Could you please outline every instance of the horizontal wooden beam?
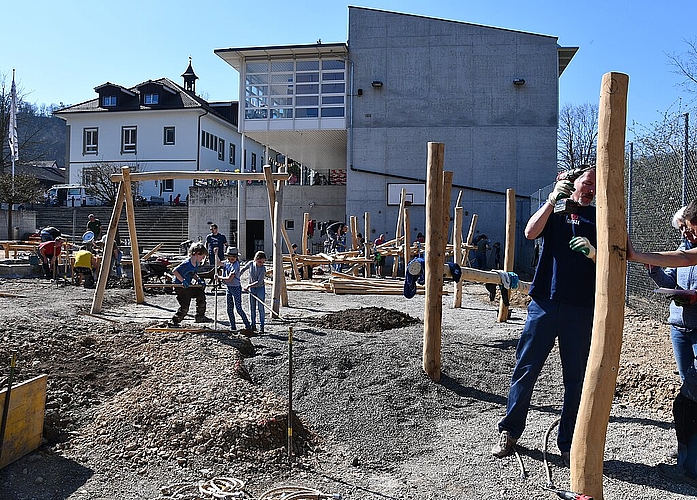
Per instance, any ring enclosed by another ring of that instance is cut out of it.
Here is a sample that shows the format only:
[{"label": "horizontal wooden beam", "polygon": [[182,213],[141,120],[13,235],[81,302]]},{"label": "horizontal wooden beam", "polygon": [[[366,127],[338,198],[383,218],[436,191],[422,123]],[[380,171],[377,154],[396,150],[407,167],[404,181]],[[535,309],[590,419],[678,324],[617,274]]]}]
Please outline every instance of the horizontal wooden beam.
[{"label": "horizontal wooden beam", "polygon": [[[131,173],[129,178],[133,181],[143,181],[169,179],[186,179],[190,180],[199,179],[215,179],[235,181],[265,181],[265,177],[263,173],[244,172],[246,173],[236,172],[196,171],[148,171]],[[289,179],[289,174],[285,173],[273,173],[272,177],[274,181],[285,181]],[[111,175],[112,182],[120,182],[123,178],[121,173],[116,173]]]}]

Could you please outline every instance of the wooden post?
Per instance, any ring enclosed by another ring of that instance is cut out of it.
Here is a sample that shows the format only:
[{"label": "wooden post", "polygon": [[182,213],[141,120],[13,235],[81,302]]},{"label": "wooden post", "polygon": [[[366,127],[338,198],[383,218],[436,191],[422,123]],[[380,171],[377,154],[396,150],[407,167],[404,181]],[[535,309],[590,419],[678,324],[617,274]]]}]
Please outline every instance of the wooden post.
[{"label": "wooden post", "polygon": [[597,234],[596,278],[596,296],[591,346],[582,393],[582,397],[571,449],[571,486],[574,491],[582,492],[598,500],[603,500],[602,480],[603,462],[607,428],[619,367],[624,315],[627,234],[625,221],[624,166],[627,100],[629,78],[626,74],[612,72],[603,74],[599,107],[596,180],[597,206],[596,222]]},{"label": "wooden post", "polygon": [[424,326],[423,359],[423,368],[427,375],[435,382],[440,382],[441,368],[440,350],[441,346],[442,306],[443,270],[444,260],[442,227],[443,223],[442,211],[443,207],[442,198],[444,149],[445,143],[428,142],[427,180],[425,252],[426,250],[425,273],[425,303]]},{"label": "wooden post", "polygon": [[461,264],[471,268],[469,258],[470,250],[467,248],[472,245],[475,230],[478,218],[478,214],[473,214],[466,240],[466,250],[463,256],[463,261]]},{"label": "wooden post", "polygon": [[276,195],[274,207],[273,226],[273,247],[274,251],[273,260],[273,274],[272,297],[272,309],[274,317],[279,317],[281,301],[281,296],[284,283],[282,280],[284,275],[283,271],[281,231],[282,217],[281,213],[282,209],[282,191],[279,191]]},{"label": "wooden post", "polygon": [[[140,257],[135,220],[134,202],[131,188],[130,169],[127,165],[122,168],[124,194],[126,211],[126,215],[129,231],[129,235],[131,242],[132,264],[133,278],[136,300],[137,303],[144,303],[145,301],[140,261]],[[113,241],[112,243],[112,251],[113,249]]]},{"label": "wooden post", "polygon": [[[403,217],[405,207],[406,199],[406,189],[402,188],[400,192],[400,201],[397,224],[395,234],[395,245],[399,246],[402,231]],[[399,255],[397,252],[393,257],[393,261],[392,278],[397,277],[399,262]]]},{"label": "wooden post", "polygon": [[[310,254],[308,247],[308,227],[310,219],[310,213],[305,212],[303,216],[303,229],[301,254],[306,255]],[[305,266],[304,271],[303,269],[302,279],[308,279],[311,266]]]},{"label": "wooden post", "polygon": [[[462,231],[463,215],[464,209],[460,206],[455,206],[453,241],[454,262],[458,263],[458,264],[462,262]],[[453,304],[453,308],[460,308],[462,304],[462,289],[463,282],[461,280],[455,284],[455,290]]]},{"label": "wooden post", "polygon": [[443,176],[442,201],[443,205],[442,213],[443,219],[443,237],[442,239],[443,249],[444,256],[447,248],[449,230],[450,220],[450,208],[453,173],[452,171],[444,171]]},{"label": "wooden post", "polygon": [[[263,165],[263,172],[266,183],[269,203],[270,219],[272,226],[272,233],[274,236],[274,256],[273,279],[274,287],[277,280],[278,282],[280,289],[280,297],[283,305],[288,307],[288,299],[285,275],[283,272],[282,257],[282,245],[280,241],[278,242],[281,252],[280,256],[281,262],[281,271],[279,275],[276,274],[276,237],[277,233],[275,211],[275,206],[277,198],[281,196],[280,188],[282,184],[281,180],[274,183],[270,165]],[[282,234],[290,253],[291,247],[290,240],[284,227],[281,218],[279,230],[279,239]],[[291,262],[294,267],[294,271],[297,276],[298,270],[292,257]]]},{"label": "wooden post", "polygon": [[[357,218],[356,216],[352,215],[349,220],[350,225],[351,237],[351,250],[358,250],[358,240],[357,235],[358,231]],[[355,276],[359,276],[359,266],[353,266],[352,274]]]},{"label": "wooden post", "polygon": [[111,258],[106,258],[107,255],[111,256],[113,253],[113,243],[115,238],[122,209],[124,202],[124,182],[120,181],[118,186],[117,193],[107,233],[107,239],[104,249],[104,258],[102,258],[94,296],[91,309],[91,314],[95,314],[100,313],[102,309],[103,297],[109,274]]},{"label": "wooden post", "polygon": [[[514,190],[509,188],[506,192],[507,201],[506,208],[506,225],[505,246],[504,265],[503,270],[506,272],[512,272],[514,268],[515,234],[516,220],[516,199]],[[504,304],[502,297],[499,304],[499,313],[497,322],[505,322],[509,319],[510,313],[509,307]]]},{"label": "wooden post", "polygon": [[411,234],[411,230],[409,210],[408,208],[405,208],[404,213],[404,249],[403,253],[404,257],[405,278],[406,276],[406,265],[410,262],[411,258],[411,243],[409,235]]},{"label": "wooden post", "polygon": [[[365,247],[364,252],[366,259],[370,259],[372,255],[372,243],[370,221],[370,212],[364,212],[364,229]],[[364,276],[367,278],[371,276],[371,264],[366,262],[365,267],[365,272]]]}]

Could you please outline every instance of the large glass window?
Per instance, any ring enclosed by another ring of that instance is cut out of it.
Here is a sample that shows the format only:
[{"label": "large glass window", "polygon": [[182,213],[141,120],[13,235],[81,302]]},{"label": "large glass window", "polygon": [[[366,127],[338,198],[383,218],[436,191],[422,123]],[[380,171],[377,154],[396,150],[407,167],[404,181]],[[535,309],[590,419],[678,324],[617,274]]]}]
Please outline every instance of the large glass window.
[{"label": "large glass window", "polygon": [[277,119],[300,118],[336,117],[345,117],[346,63],[340,59],[321,60],[317,59],[298,59],[294,60],[247,61],[245,79],[245,119]]}]

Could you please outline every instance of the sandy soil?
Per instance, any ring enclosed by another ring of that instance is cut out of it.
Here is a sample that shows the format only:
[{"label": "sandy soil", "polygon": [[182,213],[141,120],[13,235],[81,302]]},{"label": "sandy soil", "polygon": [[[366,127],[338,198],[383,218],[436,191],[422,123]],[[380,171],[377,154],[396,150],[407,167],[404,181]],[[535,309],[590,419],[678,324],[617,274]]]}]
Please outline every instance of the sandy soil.
[{"label": "sandy soil", "polygon": [[[148,293],[145,304],[135,305],[132,289],[109,288],[101,319],[89,315],[93,291],[39,280],[7,280],[0,282],[0,355],[2,380],[11,351],[18,351],[18,381],[43,373],[49,374],[44,447],[0,471],[0,500],[210,498],[198,493],[198,484],[220,476],[242,480],[246,498],[281,498],[265,492],[274,487],[309,487],[347,499],[553,498],[540,487],[547,482],[543,464],[544,434],[559,414],[561,389],[558,355],[554,352],[537,385],[526,431],[518,444],[528,479],[521,479],[520,463],[512,456],[498,461],[488,453],[496,437],[495,424],[504,412],[516,341],[525,319],[524,299],[514,296],[512,317],[507,323],[496,323],[497,311],[482,285],[466,284],[462,309],[451,309],[452,297],[444,297],[442,340],[442,379],[434,384],[421,370],[424,297],[404,298],[400,296],[350,295],[290,291],[290,306],[281,310],[282,318],[267,322],[266,334],[250,338],[226,333],[225,298],[208,291],[208,315],[217,313],[219,332],[148,332],[145,328],[164,324],[176,307],[174,295]],[[691,486],[671,483],[655,473],[654,464],[670,459],[675,443],[670,406],[679,383],[666,326],[627,310],[621,368],[607,436],[604,486],[607,498],[679,499],[697,495]],[[569,472],[561,462],[552,437],[547,455],[555,484],[568,488]],[[289,328],[293,328],[292,459],[287,456],[287,416],[289,412]]]}]

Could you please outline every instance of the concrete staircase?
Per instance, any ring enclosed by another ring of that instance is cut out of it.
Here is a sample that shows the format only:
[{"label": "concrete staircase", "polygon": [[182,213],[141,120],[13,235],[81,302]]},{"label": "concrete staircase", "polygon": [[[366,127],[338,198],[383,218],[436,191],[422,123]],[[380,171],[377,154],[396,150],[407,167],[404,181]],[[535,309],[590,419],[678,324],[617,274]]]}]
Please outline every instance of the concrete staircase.
[{"label": "concrete staircase", "polygon": [[[164,243],[160,251],[176,255],[180,253],[180,244],[188,239],[188,208],[184,206],[153,206],[151,207],[135,207],[135,219],[139,248],[146,251],[151,249],[160,243]],[[105,206],[103,207],[36,207],[38,228],[53,226],[59,229],[65,235],[73,235],[79,239],[85,231],[89,213],[93,213],[102,223],[103,234],[107,231],[113,208]],[[128,227],[124,207],[119,220],[119,233],[122,240],[128,238]]]}]

